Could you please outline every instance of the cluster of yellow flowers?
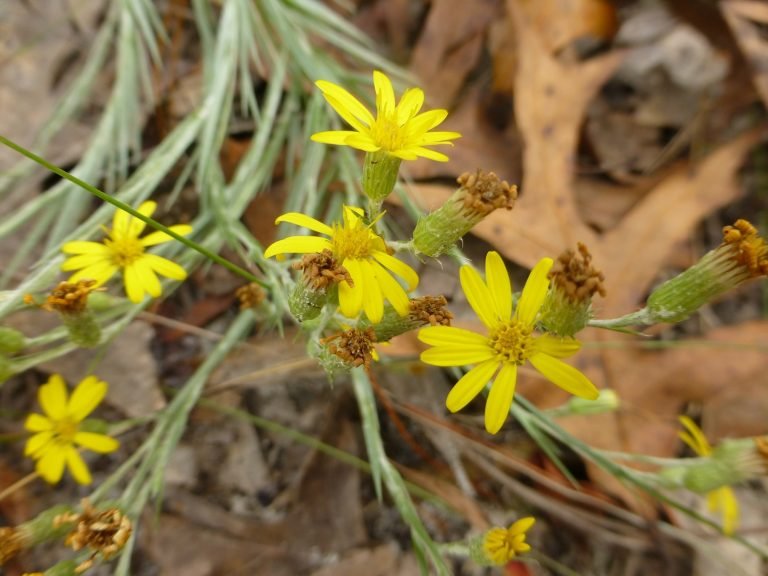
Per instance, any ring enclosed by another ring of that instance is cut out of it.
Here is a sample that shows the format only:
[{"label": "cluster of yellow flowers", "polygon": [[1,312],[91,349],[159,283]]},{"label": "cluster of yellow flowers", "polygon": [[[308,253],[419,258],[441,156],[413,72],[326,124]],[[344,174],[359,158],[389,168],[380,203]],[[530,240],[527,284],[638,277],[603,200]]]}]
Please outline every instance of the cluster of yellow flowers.
[{"label": "cluster of yellow flowers", "polygon": [[[316,233],[290,236],[274,242],[264,252],[265,258],[302,255],[292,266],[300,272],[288,305],[299,323],[321,317],[321,329],[341,329],[319,340],[317,355],[328,371],[365,367],[378,357],[374,346],[406,331],[418,329],[418,339],[429,347],[419,357],[426,364],[444,367],[468,367],[445,398],[448,411],[458,412],[487,389],[484,420],[487,433],[498,434],[508,418],[514,399],[519,368],[527,363],[567,393],[592,402],[601,393],[586,375],[562,360],[579,352],[582,343],[574,336],[591,321],[591,298],[604,293],[602,274],[591,265],[591,255],[583,245],[554,259],[545,256],[534,266],[517,300],[504,261],[497,251],[486,254],[484,276],[471,265],[460,267],[459,278],[465,297],[485,329],[476,332],[452,326],[443,295],[412,298],[420,283],[416,270],[397,255],[397,249],[434,257],[447,252],[475,224],[497,208],[512,209],[517,190],[491,173],[464,174],[459,180],[460,188],[444,206],[420,220],[409,243],[389,244],[380,231],[382,202],[395,188],[401,162],[424,158],[445,163],[449,158],[432,147],[452,145],[460,133],[434,130],[448,117],[445,109],[422,111],[425,93],[417,88],[408,89],[397,102],[390,78],[378,71],[373,73],[376,107],[375,114],[344,88],[323,80],[315,83],[329,104],[352,129],[324,131],[311,136],[314,142],[348,146],[366,152],[361,186],[369,200],[367,208],[344,205],[340,220],[327,224],[306,214],[291,212],[279,216],[274,224],[292,224]],[[87,318],[87,296],[121,272],[127,298],[136,304],[163,294],[159,276],[182,282],[188,274],[183,267],[146,249],[174,239],[160,230],[141,237],[146,222],[118,209],[103,241],[67,241],[61,249],[68,257],[60,268],[74,274],[48,297],[43,307],[60,313],[75,342],[85,347],[99,342],[92,336],[94,323]],[[60,481],[66,468],[78,483],[89,484],[93,479],[80,450],[109,454],[119,447],[118,441],[99,431],[99,422],[87,418],[106,396],[107,384],[92,375],[82,380],[70,394],[62,377],[54,374],[39,390],[38,398],[43,414],[31,413],[24,424],[30,435],[24,453],[34,460],[37,474],[52,485]],[[745,220],[726,230],[723,246],[703,258],[701,263],[654,292],[646,309],[633,315],[631,321],[677,321],[716,295],[752,277],[768,273],[768,246]],[[525,538],[535,519],[526,516],[508,527],[488,530],[477,548],[487,563],[500,565],[531,549]],[[722,511],[724,533],[733,533],[738,521],[738,504],[730,487],[723,484],[707,492],[710,509]],[[700,458],[714,457],[714,451],[694,422],[683,416],[681,438]],[[257,306],[266,297],[255,284],[238,292],[243,308]],[[149,200],[138,207],[138,213],[149,219],[158,206]],[[184,236],[193,232],[189,225],[174,225],[169,231]]]}]

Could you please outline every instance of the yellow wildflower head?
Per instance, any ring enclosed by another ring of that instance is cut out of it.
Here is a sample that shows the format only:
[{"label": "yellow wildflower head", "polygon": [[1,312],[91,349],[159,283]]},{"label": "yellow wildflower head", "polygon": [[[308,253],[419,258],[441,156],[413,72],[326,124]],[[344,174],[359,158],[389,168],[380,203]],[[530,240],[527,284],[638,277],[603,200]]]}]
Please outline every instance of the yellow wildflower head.
[{"label": "yellow wildflower head", "polygon": [[82,484],[91,484],[91,475],[78,450],[78,446],[100,453],[108,453],[117,449],[119,445],[118,441],[106,435],[83,431],[82,424],[89,414],[95,409],[105,396],[108,384],[91,375],[81,381],[70,396],[65,383],[60,375],[55,374],[39,389],[38,400],[44,414],[31,413],[25,421],[25,428],[34,434],[28,439],[24,454],[36,460],[36,471],[43,479],[52,484],[59,483],[66,465],[76,481]]},{"label": "yellow wildflower head", "polygon": [[384,312],[384,301],[388,300],[402,317],[409,313],[409,300],[405,290],[393,277],[393,273],[405,280],[409,292],[418,286],[418,276],[413,269],[390,254],[384,241],[364,219],[362,209],[346,206],[343,210],[343,221],[329,226],[306,215],[298,213],[287,213],[277,218],[276,223],[286,222],[302,226],[328,237],[312,236],[293,236],[278,241],[269,246],[264,254],[267,258],[285,253],[306,254],[322,254],[328,250],[338,266],[342,267],[349,275],[349,280],[345,274],[338,285],[339,307],[342,314],[350,318],[357,317],[362,310],[372,323],[380,323]]},{"label": "yellow wildflower head", "polygon": [[410,88],[403,95],[399,103],[395,102],[394,90],[390,80],[383,72],[373,71],[373,78],[376,97],[376,117],[362,103],[345,89],[327,81],[320,80],[315,83],[329,104],[354,129],[350,131],[329,131],[312,134],[312,140],[326,144],[345,145],[368,152],[382,151],[403,160],[414,160],[419,156],[438,161],[447,161],[448,157],[428,147],[438,145],[448,145],[462,135],[455,132],[429,132],[445,120],[448,111],[440,109],[419,113],[424,103],[424,92],[418,88]]},{"label": "yellow wildflower head", "polygon": [[541,306],[546,296],[549,284],[548,274],[553,264],[552,259],[542,259],[533,269],[515,309],[513,311],[511,282],[502,258],[495,252],[488,252],[486,259],[486,277],[484,281],[472,266],[463,266],[459,272],[462,288],[472,308],[486,327],[486,335],[455,327],[437,326],[420,329],[419,340],[433,347],[420,354],[422,362],[438,366],[450,366],[475,365],[455,385],[446,399],[446,406],[453,413],[465,406],[493,380],[485,411],[485,428],[491,434],[498,432],[507,418],[514,396],[518,367],[529,362],[548,379],[569,393],[589,399],[596,399],[600,393],[586,376],[560,359],[574,354],[580,349],[580,343],[574,339],[563,339],[548,335],[535,335],[534,331]]},{"label": "yellow wildflower head", "polygon": [[[142,301],[146,293],[155,298],[161,296],[162,288],[157,274],[179,281],[186,279],[186,271],[179,265],[165,258],[146,252],[146,248],[172,240],[172,237],[163,232],[155,231],[142,238],[138,238],[145,229],[145,222],[118,209],[114,216],[112,229],[107,231],[107,236],[101,243],[89,241],[76,241],[65,243],[62,247],[63,252],[72,256],[63,262],[62,271],[78,271],[68,280],[71,284],[86,279],[94,280],[97,286],[104,284],[118,271],[122,271],[126,294],[130,300],[137,303]],[[148,201],[139,205],[138,212],[147,217],[151,216],[156,208],[156,202]],[[178,225],[169,227],[174,232],[181,235],[189,234],[193,228],[187,225]]]},{"label": "yellow wildflower head", "polygon": [[515,522],[507,528],[495,527],[486,532],[482,540],[482,552],[485,560],[490,564],[500,566],[505,565],[521,554],[530,551],[531,547],[526,541],[527,533],[535,523],[535,519],[531,517],[524,517]]}]

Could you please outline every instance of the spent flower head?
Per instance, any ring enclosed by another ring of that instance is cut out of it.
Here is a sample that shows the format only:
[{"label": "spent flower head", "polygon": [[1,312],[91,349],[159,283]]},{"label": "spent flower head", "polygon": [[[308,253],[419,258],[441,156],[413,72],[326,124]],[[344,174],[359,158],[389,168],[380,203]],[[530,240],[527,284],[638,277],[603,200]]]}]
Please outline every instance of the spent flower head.
[{"label": "spent flower head", "polygon": [[500,254],[492,251],[486,255],[486,281],[470,266],[463,266],[460,271],[461,285],[469,303],[487,329],[486,335],[455,327],[438,326],[421,329],[418,338],[433,347],[421,353],[421,361],[437,366],[452,366],[475,365],[455,385],[446,399],[446,406],[453,413],[465,406],[493,380],[485,411],[485,427],[489,433],[494,434],[499,431],[507,417],[514,398],[518,367],[529,362],[548,379],[567,392],[588,399],[597,399],[599,391],[584,374],[559,359],[576,354],[580,347],[579,340],[558,338],[550,335],[533,335],[537,319],[549,285],[548,273],[553,263],[551,259],[544,258],[533,268],[517,305],[513,311],[511,281]]},{"label": "spent flower head", "polygon": [[698,262],[680,274],[657,287],[649,297],[645,310],[648,320],[644,323],[667,322],[678,322],[684,319],[704,305],[732,289],[752,279],[768,275],[768,244],[758,233],[755,227],[745,219],[738,219],[733,225],[723,227],[723,241],[718,247],[704,255]]},{"label": "spent flower head", "polygon": [[326,131],[313,134],[312,140],[322,143],[348,146],[368,152],[382,151],[403,160],[415,160],[419,156],[438,161],[447,161],[448,157],[428,147],[438,145],[448,145],[462,135],[455,132],[430,132],[444,121],[448,114],[446,110],[437,109],[419,113],[424,103],[424,92],[418,88],[409,88],[397,104],[391,80],[381,71],[373,71],[373,78],[376,97],[376,117],[371,113],[361,102],[345,89],[328,81],[320,80],[315,83],[329,104],[354,130]]},{"label": "spent flower head", "polygon": [[416,252],[436,257],[450,250],[470,230],[492,212],[500,208],[511,210],[514,206],[517,196],[517,186],[511,186],[492,172],[484,172],[479,170],[474,173],[464,173],[458,177],[457,181],[460,186],[441,207],[419,220],[414,230],[413,243]]},{"label": "spent flower head", "polygon": [[595,294],[605,297],[604,274],[592,265],[592,256],[585,244],[578,242],[576,251],[569,249],[563,252],[556,260],[549,274],[551,282],[550,290],[542,307],[540,322],[550,332],[563,336],[572,336],[587,326],[592,314],[592,299]]},{"label": "spent flower head", "polygon": [[118,441],[106,435],[84,430],[83,424],[85,420],[103,399],[107,391],[107,384],[93,376],[87,377],[80,382],[70,396],[63,378],[56,373],[38,390],[38,400],[44,414],[31,413],[25,421],[25,429],[34,434],[28,439],[24,453],[36,461],[36,471],[43,479],[52,484],[59,483],[66,465],[76,482],[86,485],[92,483],[91,475],[79,452],[78,446],[99,453],[108,453],[117,449],[119,445]]},{"label": "spent flower head", "polygon": [[[62,271],[78,271],[69,278],[69,283],[75,283],[81,280],[90,279],[95,281],[97,286],[104,284],[118,272],[122,272],[127,297],[133,302],[141,302],[146,294],[156,298],[162,294],[162,288],[157,274],[179,281],[186,279],[186,271],[179,265],[165,258],[147,252],[146,248],[173,240],[172,236],[160,231],[155,231],[142,238],[138,238],[145,229],[145,222],[118,209],[114,214],[112,230],[106,230],[107,236],[102,242],[76,241],[65,243],[62,247],[63,253],[71,255],[61,266]],[[143,215],[148,217],[153,214],[157,206],[152,200],[141,204],[137,210]],[[188,225],[174,225],[169,229],[180,235],[189,234],[193,229]]]},{"label": "spent flower head", "polygon": [[[366,223],[361,209],[344,205],[342,222],[329,226],[309,216],[298,213],[286,213],[276,219],[276,223],[286,222],[301,226],[328,237],[310,236],[294,236],[279,240],[268,247],[264,254],[266,258],[288,253],[303,254],[322,254],[329,250],[335,263],[334,272],[338,285],[339,308],[344,317],[355,318],[362,310],[372,323],[378,323],[383,317],[385,300],[389,301],[401,317],[409,313],[409,301],[406,291],[392,275],[393,273],[405,280],[409,292],[418,286],[418,275],[413,269],[390,254],[384,241],[373,229],[373,224]],[[343,267],[345,274],[338,266]]]}]

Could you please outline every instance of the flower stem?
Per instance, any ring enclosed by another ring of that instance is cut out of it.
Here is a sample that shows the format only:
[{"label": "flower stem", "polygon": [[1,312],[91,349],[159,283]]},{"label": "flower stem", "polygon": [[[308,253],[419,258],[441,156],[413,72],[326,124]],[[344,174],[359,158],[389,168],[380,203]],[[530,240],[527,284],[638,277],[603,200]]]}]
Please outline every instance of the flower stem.
[{"label": "flower stem", "polygon": [[0,142],[59,176],[71,182],[117,208],[144,222],[157,230],[161,231],[211,260],[223,266],[232,272],[267,289],[267,284],[253,275],[249,272],[226,259],[212,252],[195,242],[176,233],[167,227],[153,219],[142,214],[135,209],[73,175],[12,141],[0,135]]}]

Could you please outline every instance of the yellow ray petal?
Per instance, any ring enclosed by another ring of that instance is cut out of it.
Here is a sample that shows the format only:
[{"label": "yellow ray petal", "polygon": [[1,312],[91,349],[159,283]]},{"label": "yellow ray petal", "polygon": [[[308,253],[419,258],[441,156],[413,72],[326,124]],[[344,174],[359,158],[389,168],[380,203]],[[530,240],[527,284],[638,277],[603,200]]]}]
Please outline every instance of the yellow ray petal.
[{"label": "yellow ray petal", "polygon": [[[145,247],[156,245],[174,240],[174,238],[162,231],[154,231],[140,240],[141,244]],[[193,229],[192,226],[181,224],[179,225],[174,225],[169,227],[170,230],[181,236],[185,236],[191,233]]]},{"label": "yellow ray petal", "polygon": [[92,451],[99,453],[109,453],[115,451],[119,446],[119,442],[115,439],[102,434],[85,432],[77,432],[73,438],[73,442]]},{"label": "yellow ray petal", "polygon": [[314,236],[291,236],[271,244],[264,253],[265,259],[280,254],[292,254],[320,253],[325,249],[332,250],[333,246],[328,239]]},{"label": "yellow ray petal", "polygon": [[172,261],[154,254],[144,254],[142,261],[148,266],[156,272],[161,275],[168,278],[179,281],[186,279],[187,275],[186,270],[178,264]]},{"label": "yellow ray petal", "polygon": [[395,156],[404,160],[414,160],[419,157],[423,157],[434,161],[443,162],[448,162],[450,158],[446,155],[437,151],[422,147],[410,147],[392,151],[390,153]]},{"label": "yellow ray petal", "polygon": [[134,264],[126,266],[123,273],[125,290],[129,300],[135,303],[141,303],[145,295],[145,290],[142,278],[139,270],[135,263]]},{"label": "yellow ray petal", "polygon": [[68,242],[62,245],[61,250],[67,254],[98,254],[105,255],[109,254],[109,249],[104,244],[90,241],[71,241],[73,242]]},{"label": "yellow ray petal", "polygon": [[53,427],[51,420],[37,413],[32,413],[27,416],[24,426],[25,430],[32,432],[42,432],[51,430]]},{"label": "yellow ray petal", "polygon": [[321,91],[325,99],[338,114],[351,126],[356,130],[363,131],[367,129],[374,121],[374,117],[366,107],[355,97],[345,89],[330,82],[319,80],[315,84]]},{"label": "yellow ray petal", "polygon": [[390,302],[393,307],[400,316],[405,316],[409,313],[410,307],[410,301],[403,287],[391,276],[389,272],[377,263],[373,262],[372,266],[375,273],[377,282],[380,286],[384,298]]},{"label": "yellow ray petal", "polygon": [[678,419],[686,429],[687,433],[681,431],[678,435],[698,456],[709,456],[712,452],[712,448],[702,431],[695,423],[692,419],[682,414]]},{"label": "yellow ray petal", "polygon": [[575,368],[551,356],[541,353],[536,353],[528,359],[534,367],[553,383],[567,392],[580,397],[592,400],[596,399],[599,395],[599,391],[584,374]]},{"label": "yellow ray petal", "polygon": [[410,88],[404,92],[396,109],[397,113],[397,124],[402,127],[414,117],[420,110],[424,102],[424,92],[419,88]]},{"label": "yellow ray petal", "polygon": [[496,353],[486,345],[481,346],[455,345],[437,346],[429,349],[421,353],[420,358],[422,362],[436,366],[461,366],[473,364],[479,364],[496,357]]},{"label": "yellow ray petal", "polygon": [[68,393],[66,385],[62,377],[57,374],[52,374],[46,384],[42,385],[38,392],[38,400],[46,416],[54,421],[61,420],[67,416],[68,397]]},{"label": "yellow ray petal", "polygon": [[377,70],[373,72],[374,89],[376,96],[376,108],[378,118],[387,117],[393,114],[395,110],[395,99],[394,90],[391,82],[385,74]]},{"label": "yellow ray petal", "polygon": [[486,281],[496,309],[497,317],[502,321],[506,321],[511,318],[512,306],[512,289],[510,279],[505,265],[500,255],[494,251],[489,251],[486,256]]},{"label": "yellow ray petal", "polygon": [[31,436],[27,441],[25,447],[24,455],[29,457],[36,458],[40,457],[48,448],[49,443],[53,440],[53,431],[45,431]]},{"label": "yellow ray petal", "polygon": [[66,463],[69,470],[75,480],[82,485],[89,485],[92,481],[91,475],[84,461],[76,449],[72,446],[68,446],[65,451],[66,457]]},{"label": "yellow ray petal", "polygon": [[381,150],[382,146],[378,144],[370,134],[366,133],[354,133],[346,138],[345,145],[367,152],[375,152]]},{"label": "yellow ray petal", "polygon": [[80,270],[71,276],[68,281],[72,283],[75,283],[81,280],[91,279],[96,281],[98,286],[107,282],[117,271],[117,266],[110,261],[112,260],[104,260]]},{"label": "yellow ray petal", "polygon": [[360,259],[359,262],[361,273],[364,277],[363,306],[366,315],[372,324],[378,324],[381,320],[383,316],[383,298],[380,286],[375,273],[369,261]]},{"label": "yellow ray petal", "polygon": [[532,326],[546,297],[549,284],[548,274],[553,264],[552,258],[542,258],[534,267],[531,272],[523,289],[515,314],[516,319],[525,325]]},{"label": "yellow ray petal", "polygon": [[469,303],[472,308],[486,327],[492,328],[499,324],[495,311],[491,294],[486,285],[475,270],[470,266],[462,266],[460,270],[460,279],[462,288]]},{"label": "yellow ray petal", "polygon": [[333,234],[333,229],[329,226],[322,222],[305,214],[294,212],[290,212],[280,216],[275,220],[275,224],[284,223],[282,222],[294,224],[325,235],[332,236]]},{"label": "yellow ray petal", "polygon": [[407,128],[410,134],[416,137],[426,133],[440,124],[447,118],[448,114],[447,110],[443,109],[432,109],[417,115],[408,122]]},{"label": "yellow ray petal", "polygon": [[452,412],[456,412],[464,407],[482,391],[493,376],[499,366],[498,360],[489,360],[478,365],[464,375],[454,386],[449,393],[446,399],[446,407]]},{"label": "yellow ray petal", "polygon": [[342,264],[347,270],[352,278],[353,282],[351,287],[346,281],[342,281],[339,285],[339,309],[343,315],[349,318],[353,318],[357,316],[362,308],[363,304],[364,279],[362,275],[358,261],[353,259],[347,259]]},{"label": "yellow ray petal", "polygon": [[59,482],[63,474],[66,455],[66,451],[55,447],[49,447],[38,460],[36,466],[36,472],[47,482],[51,484],[55,484]]},{"label": "yellow ray petal", "polygon": [[162,286],[156,274],[145,258],[141,258],[133,263],[132,267],[135,271],[143,290],[147,292],[151,297],[156,298],[160,297],[162,293]]},{"label": "yellow ray petal", "polygon": [[434,346],[451,345],[488,346],[488,338],[482,335],[462,328],[447,326],[432,326],[421,329],[418,334],[418,339],[423,342]]},{"label": "yellow ray petal", "polygon": [[418,287],[419,279],[418,275],[415,270],[405,263],[394,257],[381,251],[375,251],[373,254],[374,259],[386,268],[390,270],[395,274],[405,280],[409,292],[414,290]]},{"label": "yellow ray petal", "polygon": [[492,384],[485,408],[485,426],[487,431],[491,434],[496,434],[501,428],[509,415],[510,408],[513,401],[516,383],[517,373],[517,366],[514,364],[504,363]]},{"label": "yellow ray petal", "polygon": [[110,260],[109,254],[103,253],[91,253],[87,254],[80,254],[66,259],[62,264],[60,269],[63,271],[73,271],[104,263],[109,264]]},{"label": "yellow ray petal", "polygon": [[74,421],[79,422],[83,420],[100,404],[107,392],[107,384],[94,376],[88,376],[82,380],[74,390],[69,401],[68,410],[70,416]]},{"label": "yellow ray petal", "polygon": [[546,334],[535,338],[534,343],[534,349],[539,352],[558,358],[564,358],[569,357],[578,352],[581,347],[580,341],[572,338],[560,338]]}]

